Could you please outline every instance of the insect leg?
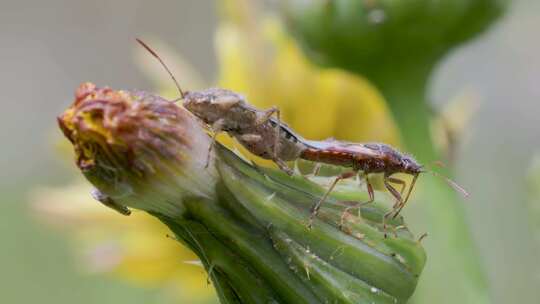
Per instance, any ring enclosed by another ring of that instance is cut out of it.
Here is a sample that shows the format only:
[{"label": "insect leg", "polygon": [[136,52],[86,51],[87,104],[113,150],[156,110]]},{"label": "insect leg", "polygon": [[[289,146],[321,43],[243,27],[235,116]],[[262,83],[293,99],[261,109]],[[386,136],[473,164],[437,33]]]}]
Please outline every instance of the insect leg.
[{"label": "insect leg", "polygon": [[277,159],[278,145],[280,137],[281,122],[280,121],[280,112],[278,108],[276,107],[271,107],[271,108],[265,111],[262,116],[258,117],[255,123],[256,125],[260,125],[268,121],[273,114],[276,114],[277,120],[278,122],[276,128],[276,134],[274,143],[273,148],[273,157]]},{"label": "insect leg", "polygon": [[317,176],[320,172],[322,165],[321,163],[316,163],[313,169],[313,171],[311,175],[313,176]]},{"label": "insect leg", "polygon": [[387,235],[387,221],[390,216],[396,211],[396,209],[400,207],[402,203],[402,198],[400,194],[389,182],[392,179],[387,175],[385,175],[384,180],[384,185],[396,200],[396,204],[394,202],[393,209],[385,214],[384,213],[383,220],[383,224],[384,236],[386,239]]},{"label": "insect leg", "polygon": [[273,159],[273,161],[278,165],[280,169],[284,171],[290,176],[292,176],[294,173],[294,171],[288,167],[288,165],[282,160],[278,158]]},{"label": "insect leg", "polygon": [[206,162],[204,168],[208,168],[210,160],[210,156],[212,151],[215,144],[217,135],[221,132],[224,124],[225,123],[224,119],[219,119],[213,123],[211,127],[212,133],[213,131],[212,140],[209,146],[208,151]]},{"label": "insect leg", "polygon": [[409,189],[404,201],[402,202],[397,211],[394,215],[393,218],[397,217],[407,202],[412,191],[415,185],[416,181],[418,177],[418,174],[415,174],[411,183],[409,187]]},{"label": "insect leg", "polygon": [[121,205],[115,201],[107,195],[97,189],[94,188],[91,192],[91,196],[96,200],[100,202],[104,205],[118,212],[123,215],[128,216],[132,213],[131,212],[126,206]]},{"label": "insect leg", "polygon": [[302,174],[304,178],[308,179],[308,180],[312,177],[317,177],[315,176],[319,175],[322,165],[321,163],[317,162],[315,162],[315,164],[311,171],[311,173]]},{"label": "insect leg", "polygon": [[393,231],[394,236],[397,238],[398,236],[397,232],[400,230],[406,230],[407,228],[408,227],[404,225],[400,225],[396,227],[395,227],[392,229]]},{"label": "insect leg", "polygon": [[374,193],[373,188],[368,178],[368,174],[364,174],[366,175],[364,176],[368,192],[369,197],[368,201],[358,203],[356,206],[350,206],[345,208],[340,218],[340,222],[339,226],[341,230],[342,225],[343,226],[346,215],[349,211],[349,210],[357,208],[359,209],[363,206],[374,202]]},{"label": "insect leg", "polygon": [[276,114],[279,121],[279,109],[275,106],[263,112],[262,116],[258,117],[255,123],[256,125],[260,125],[268,121],[272,115]]},{"label": "insect leg", "polygon": [[393,208],[392,210],[388,212],[383,215],[383,224],[384,238],[387,238],[387,222],[389,217],[393,214],[394,210]]},{"label": "insect leg", "polygon": [[[274,142],[273,153],[275,159],[278,159],[278,147],[280,139],[281,134],[281,129],[280,110],[276,107],[274,107],[270,110],[274,110],[274,111],[276,114],[277,120],[276,133]],[[293,174],[288,174],[291,175]]]},{"label": "insect leg", "polygon": [[269,109],[265,111],[263,115],[257,119],[256,124],[257,125],[264,123],[269,120],[271,116],[275,114],[277,119],[276,134],[274,140],[274,145],[273,143],[271,154],[274,162],[284,171],[289,175],[293,175],[294,171],[290,169],[284,161],[279,158],[278,154],[279,145],[281,134],[281,125],[280,112],[279,108],[274,106]]},{"label": "insect leg", "polygon": [[385,176],[384,181],[384,185],[396,200],[396,201],[393,206],[393,208],[394,210],[400,206],[401,206],[402,202],[402,197],[400,193],[391,185],[390,185],[389,181],[392,181],[391,177]]},{"label": "insect leg", "polygon": [[314,218],[317,214],[323,202],[326,200],[328,196],[335,187],[340,180],[350,178],[354,176],[359,172],[355,171],[350,171],[341,174],[335,179],[329,188],[322,197],[311,209],[311,214],[309,219],[308,228],[311,228],[313,223]]},{"label": "insect leg", "polygon": [[[255,145],[261,142],[262,138],[260,135],[256,134],[243,134],[238,136],[243,142],[253,144]],[[270,155],[270,159],[276,163],[280,169],[284,171],[289,175],[293,175],[294,171],[290,169],[284,161],[278,158],[273,157],[271,152],[267,150],[268,155]],[[260,156],[262,155],[257,155]]]},{"label": "insect leg", "polygon": [[365,202],[360,203],[358,207],[360,207],[368,204],[374,202],[374,191],[372,185],[369,180],[368,177],[367,173],[365,176],[365,180],[368,192],[369,198],[369,200]]},{"label": "insect leg", "polygon": [[404,191],[406,187],[406,182],[400,179],[389,177],[388,176],[387,180],[392,183],[398,184],[402,187],[401,188],[400,192],[399,192],[402,197]]}]

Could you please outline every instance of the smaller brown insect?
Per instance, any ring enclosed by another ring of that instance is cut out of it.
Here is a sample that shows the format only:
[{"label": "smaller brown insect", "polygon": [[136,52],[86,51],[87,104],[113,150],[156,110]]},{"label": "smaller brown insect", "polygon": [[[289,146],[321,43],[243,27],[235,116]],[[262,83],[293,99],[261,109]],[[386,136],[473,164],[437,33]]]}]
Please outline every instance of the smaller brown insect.
[{"label": "smaller brown insect", "polygon": [[[219,88],[214,88],[198,91],[183,91],[172,73],[156,52],[139,39],[135,39],[162,64],[173,80],[180,94],[184,107],[208,125],[213,134],[213,141],[209,148],[211,150],[216,140],[216,136],[221,132],[226,132],[252,153],[260,157],[274,161],[281,169],[290,175],[294,172],[287,166],[286,161],[296,160],[305,148],[302,138],[296,134],[280,121],[280,111],[275,107],[265,110],[260,110],[249,104],[243,96],[232,91]],[[273,118],[275,114],[277,119]]]}]

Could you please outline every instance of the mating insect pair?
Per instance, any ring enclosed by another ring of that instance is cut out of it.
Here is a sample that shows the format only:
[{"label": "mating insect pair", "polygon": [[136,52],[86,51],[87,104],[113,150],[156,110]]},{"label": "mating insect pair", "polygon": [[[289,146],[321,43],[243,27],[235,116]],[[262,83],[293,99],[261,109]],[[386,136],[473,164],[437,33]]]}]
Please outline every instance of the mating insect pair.
[{"label": "mating insect pair", "polygon": [[[300,159],[350,168],[352,169],[337,176],[326,192],[312,208],[309,223],[310,227],[322,204],[340,180],[351,178],[361,174],[365,180],[369,196],[369,201],[359,203],[357,207],[374,202],[374,193],[372,185],[368,177],[372,173],[384,173],[384,186],[396,200],[391,211],[384,215],[383,227],[389,217],[396,217],[406,204],[414,187],[420,173],[429,172],[439,176],[434,172],[426,170],[410,156],[405,155],[388,145],[379,143],[353,143],[335,140],[319,141],[306,140],[294,132],[280,120],[280,111],[276,107],[264,111],[256,108],[249,104],[243,96],[228,90],[216,88],[191,92],[184,92],[169,69],[159,56],[141,40],[136,40],[161,63],[174,81],[183,101],[184,107],[207,124],[214,133],[214,138],[220,132],[227,132],[252,153],[260,157],[274,161],[280,168],[289,174],[293,172],[285,162]],[[397,173],[411,174],[413,178],[404,198],[403,194],[407,186],[405,181],[391,176]],[[452,181],[443,177],[449,184],[463,194],[468,195],[461,187]],[[391,184],[396,184],[401,187],[400,192]]]}]

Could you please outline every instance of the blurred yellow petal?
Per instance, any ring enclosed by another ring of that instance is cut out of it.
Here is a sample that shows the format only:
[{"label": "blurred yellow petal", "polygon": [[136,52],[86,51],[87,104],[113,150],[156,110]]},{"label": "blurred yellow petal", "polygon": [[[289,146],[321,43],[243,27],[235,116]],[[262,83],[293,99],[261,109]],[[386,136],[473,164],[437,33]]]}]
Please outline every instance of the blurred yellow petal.
[{"label": "blurred yellow petal", "polygon": [[139,285],[159,288],[173,284],[178,297],[203,301],[215,298],[213,288],[206,283],[206,274],[202,267],[184,262],[197,260],[197,256],[189,250],[179,245],[177,241],[166,237],[169,232],[165,226],[143,212],[134,212],[127,218],[93,200],[89,194],[91,186],[81,180],[81,182],[60,188],[43,188],[35,190],[31,195],[32,207],[37,216],[51,225],[75,236],[75,247],[81,260],[81,268],[90,273],[112,273]]},{"label": "blurred yellow petal", "polygon": [[[292,127],[297,132],[308,139],[323,139],[331,137],[352,141],[380,141],[397,145],[397,131],[382,98],[373,86],[360,77],[338,69],[326,69],[315,66],[308,61],[291,38],[285,35],[281,26],[276,20],[270,19],[262,25],[262,30],[258,31],[259,25],[247,26],[238,21],[223,23],[216,33],[216,48],[220,70],[219,77],[219,86],[234,90],[245,95],[251,103],[263,109],[276,105],[281,111],[281,119]],[[230,145],[232,140],[221,136],[224,143]],[[256,158],[248,153],[244,148],[238,149],[251,158]],[[258,160],[265,165],[272,165],[273,162]]]},{"label": "blurred yellow petal", "polygon": [[433,137],[434,141],[439,148],[446,153],[447,158],[451,163],[455,157],[455,150],[457,145],[466,141],[468,135],[466,131],[469,125],[480,106],[481,98],[477,93],[469,89],[463,90],[450,100],[447,104],[436,116],[433,122]]},{"label": "blurred yellow petal", "polygon": [[[267,108],[275,105],[281,109],[282,119],[303,136],[312,139],[322,139],[330,137],[354,141],[382,141],[394,144],[397,142],[396,131],[382,98],[368,82],[352,74],[335,69],[325,69],[314,66],[304,57],[291,38],[287,37],[279,24],[274,19],[265,23],[264,30],[256,36],[264,39],[264,44],[254,43],[251,31],[231,23],[222,25],[217,33],[216,44],[220,69],[220,86],[246,94],[250,102],[261,108]],[[271,49],[256,49],[263,45]]]}]

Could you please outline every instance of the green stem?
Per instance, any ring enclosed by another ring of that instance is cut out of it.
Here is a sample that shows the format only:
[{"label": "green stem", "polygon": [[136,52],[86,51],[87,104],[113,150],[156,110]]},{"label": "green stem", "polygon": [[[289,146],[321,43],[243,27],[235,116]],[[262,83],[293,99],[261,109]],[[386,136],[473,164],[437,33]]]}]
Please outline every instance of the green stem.
[{"label": "green stem", "polygon": [[278,299],[272,290],[260,276],[239,256],[224,243],[218,239],[202,224],[196,221],[190,220],[177,220],[156,214],[152,214],[169,227],[182,242],[196,253],[205,267],[215,287],[222,304],[247,303],[278,303]]},{"label": "green stem", "polygon": [[[487,280],[471,237],[461,200],[456,199],[456,194],[443,180],[426,174],[419,182],[414,200],[423,202],[422,207],[415,209],[415,214],[409,215],[418,226],[425,227],[431,236],[425,244],[430,257],[414,298],[421,303],[489,303]],[[427,164],[441,157],[433,144],[430,128],[430,113],[426,99],[426,87],[433,65],[429,62],[413,64],[386,64],[386,66],[379,66],[373,74],[368,76],[381,91],[388,103],[394,118],[401,132],[406,151],[411,153],[422,163]],[[450,175],[450,170],[443,173]],[[440,298],[444,294],[444,299]]]},{"label": "green stem", "polygon": [[[231,214],[219,206],[219,205],[199,200],[188,201],[187,205],[193,217],[207,226],[215,236],[220,238],[225,243],[229,244],[229,247],[248,263],[269,285],[270,289],[275,291],[279,291],[279,298],[286,303],[313,303],[317,302],[313,295],[301,281],[292,276],[289,267],[285,264],[280,256],[274,250],[271,243],[268,239],[264,238],[265,232],[248,225],[243,224]],[[220,187],[222,191],[227,191],[224,187]]]}]

